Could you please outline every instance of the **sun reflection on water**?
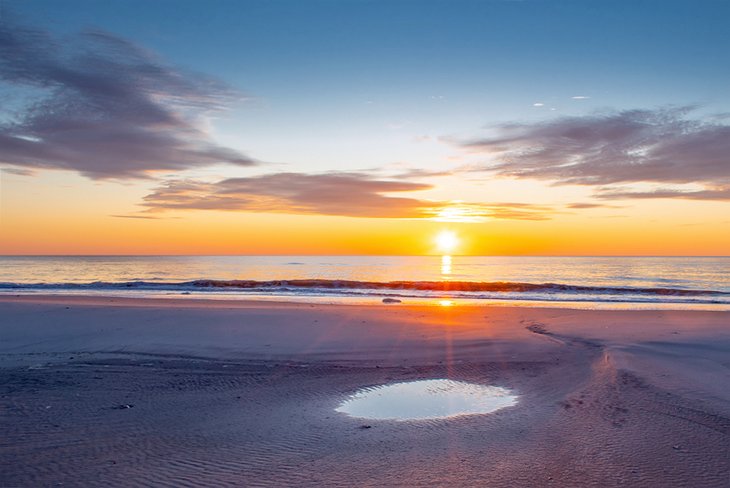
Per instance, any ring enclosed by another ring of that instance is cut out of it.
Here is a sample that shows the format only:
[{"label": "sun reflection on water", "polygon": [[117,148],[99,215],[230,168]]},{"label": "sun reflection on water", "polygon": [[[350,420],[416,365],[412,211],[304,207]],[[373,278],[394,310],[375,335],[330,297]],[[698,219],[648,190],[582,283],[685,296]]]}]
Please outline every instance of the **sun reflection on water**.
[{"label": "sun reflection on water", "polygon": [[447,278],[452,272],[452,257],[449,255],[443,255],[441,258],[441,273],[442,277]]}]

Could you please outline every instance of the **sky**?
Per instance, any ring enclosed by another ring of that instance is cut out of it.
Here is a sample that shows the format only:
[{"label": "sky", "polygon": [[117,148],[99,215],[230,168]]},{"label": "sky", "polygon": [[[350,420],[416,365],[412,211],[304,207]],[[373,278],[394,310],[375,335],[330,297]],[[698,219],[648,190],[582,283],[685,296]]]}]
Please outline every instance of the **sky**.
[{"label": "sky", "polygon": [[457,0],[443,1],[240,1],[136,0],[84,1],[0,0],[0,254],[440,254],[437,236],[446,230],[459,237],[453,254],[494,255],[727,255],[730,248],[730,37],[728,1]]}]

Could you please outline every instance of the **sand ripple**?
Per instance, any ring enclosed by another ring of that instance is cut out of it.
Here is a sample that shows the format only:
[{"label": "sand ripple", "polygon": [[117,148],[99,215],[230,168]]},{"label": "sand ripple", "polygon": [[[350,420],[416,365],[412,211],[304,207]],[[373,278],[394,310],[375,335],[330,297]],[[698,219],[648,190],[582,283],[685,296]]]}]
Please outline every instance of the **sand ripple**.
[{"label": "sand ripple", "polygon": [[[617,367],[606,351],[565,340],[564,351],[547,361],[477,361],[383,367],[319,363],[225,362],[194,358],[121,355],[117,358],[86,359],[39,369],[2,369],[2,437],[0,444],[3,486],[209,486],[673,486],[718,487],[729,480],[730,419],[711,407],[691,404]],[[436,377],[510,385],[525,394],[517,406],[489,415],[416,423],[368,421],[353,419],[333,411],[336,404],[363,385]]]}]

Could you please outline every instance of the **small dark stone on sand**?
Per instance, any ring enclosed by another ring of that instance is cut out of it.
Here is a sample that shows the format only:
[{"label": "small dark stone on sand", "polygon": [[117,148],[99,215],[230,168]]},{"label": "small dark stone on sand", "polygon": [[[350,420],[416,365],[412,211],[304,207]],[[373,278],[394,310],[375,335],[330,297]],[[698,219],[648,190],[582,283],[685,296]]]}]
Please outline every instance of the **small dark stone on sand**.
[{"label": "small dark stone on sand", "polygon": [[382,299],[382,302],[387,304],[388,303],[401,303],[401,300],[393,298],[386,298]]},{"label": "small dark stone on sand", "polygon": [[527,326],[526,329],[536,334],[548,335],[548,331],[547,330],[542,324],[534,323],[534,324]]},{"label": "small dark stone on sand", "polygon": [[363,429],[369,429],[373,427],[370,425],[362,425],[358,428]]}]

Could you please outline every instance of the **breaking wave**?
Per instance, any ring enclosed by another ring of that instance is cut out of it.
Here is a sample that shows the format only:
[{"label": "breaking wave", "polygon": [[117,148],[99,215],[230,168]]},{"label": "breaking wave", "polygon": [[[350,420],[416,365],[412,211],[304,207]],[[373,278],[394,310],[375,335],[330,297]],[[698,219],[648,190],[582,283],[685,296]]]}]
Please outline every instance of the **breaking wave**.
[{"label": "breaking wave", "polygon": [[138,281],[118,282],[62,283],[46,283],[26,284],[5,282],[0,284],[0,291],[26,290],[31,291],[56,290],[124,290],[215,293],[222,292],[247,294],[337,296],[365,295],[411,297],[442,297],[454,298],[565,301],[623,301],[693,303],[730,303],[730,292],[674,288],[661,288],[586,286],[554,283],[491,282],[455,281],[391,281],[387,282],[315,279],[274,280],[268,281],[244,280],[222,280],[204,279],[181,282]]}]

